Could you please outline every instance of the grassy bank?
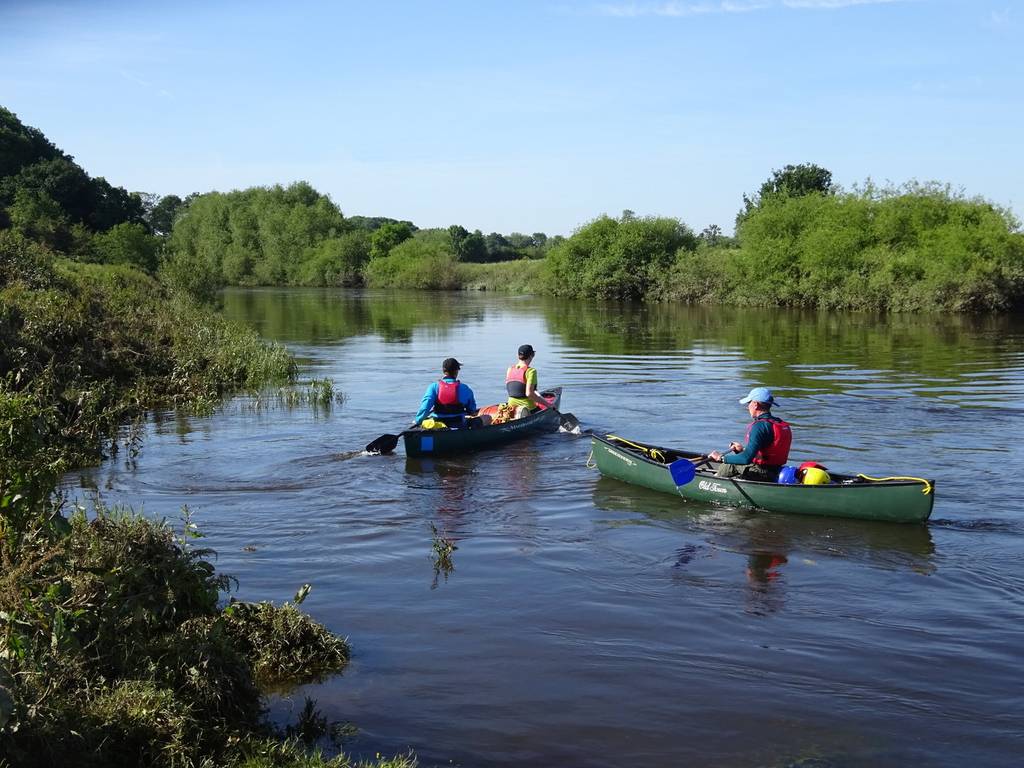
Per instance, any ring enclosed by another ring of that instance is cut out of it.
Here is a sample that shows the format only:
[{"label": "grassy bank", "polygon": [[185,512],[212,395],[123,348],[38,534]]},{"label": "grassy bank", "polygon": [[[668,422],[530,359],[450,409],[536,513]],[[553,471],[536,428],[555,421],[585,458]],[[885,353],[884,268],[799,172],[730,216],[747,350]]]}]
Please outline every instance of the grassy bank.
[{"label": "grassy bank", "polygon": [[459,271],[461,288],[468,290],[493,291],[518,294],[534,294],[546,292],[546,281],[545,260],[528,260],[522,260],[484,264],[461,264]]},{"label": "grassy bank", "polygon": [[[136,443],[122,427],[158,404],[208,411],[228,392],[294,379],[295,363],[285,350],[174,293],[135,268],[71,263],[12,231],[0,232],[0,618],[0,766],[49,766],[350,765],[343,756],[328,763],[264,724],[260,687],[298,684],[340,671],[349,659],[346,643],[290,605],[223,603],[232,580],[214,570],[209,551],[195,546],[198,534],[187,513],[180,533],[126,511],[69,509],[53,494],[60,473]],[[335,396],[322,381],[313,391],[321,399]],[[379,765],[408,766],[411,760],[400,758]]]},{"label": "grassy bank", "polygon": [[8,440],[0,449],[5,465],[21,462],[38,463],[37,451],[44,451],[60,468],[95,460],[105,451],[116,450],[118,429],[156,404],[173,404],[200,410],[212,407],[224,393],[241,388],[254,388],[270,381],[289,381],[295,376],[295,364],[283,347],[265,344],[254,332],[229,324],[217,314],[163,288],[156,280],[130,267],[82,264],[59,259],[13,232],[0,232],[0,389],[0,403],[16,403],[18,413],[31,412],[36,434],[23,449]]},{"label": "grassy bank", "polygon": [[367,287],[381,288],[436,290],[484,290],[514,293],[539,293],[545,290],[546,271],[544,259],[525,259],[488,263],[461,262],[452,250],[448,232],[424,232],[393,247],[388,254],[369,260],[364,269],[363,276]]}]

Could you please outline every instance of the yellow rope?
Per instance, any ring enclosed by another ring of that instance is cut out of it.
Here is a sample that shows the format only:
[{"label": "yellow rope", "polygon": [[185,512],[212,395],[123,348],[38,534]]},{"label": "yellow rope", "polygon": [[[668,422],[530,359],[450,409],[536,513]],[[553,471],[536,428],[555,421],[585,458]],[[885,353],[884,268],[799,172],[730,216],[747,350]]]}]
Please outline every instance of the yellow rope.
[{"label": "yellow rope", "polygon": [[609,434],[606,439],[623,443],[639,450],[649,457],[653,460],[662,463],[667,463],[667,460],[662,451],[629,441],[621,437]]},{"label": "yellow rope", "polygon": [[863,474],[858,474],[857,477],[868,481],[876,482],[897,481],[901,480],[922,482],[925,485],[921,492],[926,495],[931,493],[933,489],[932,483],[925,479],[916,477],[902,476],[897,476],[881,478],[870,477]]}]

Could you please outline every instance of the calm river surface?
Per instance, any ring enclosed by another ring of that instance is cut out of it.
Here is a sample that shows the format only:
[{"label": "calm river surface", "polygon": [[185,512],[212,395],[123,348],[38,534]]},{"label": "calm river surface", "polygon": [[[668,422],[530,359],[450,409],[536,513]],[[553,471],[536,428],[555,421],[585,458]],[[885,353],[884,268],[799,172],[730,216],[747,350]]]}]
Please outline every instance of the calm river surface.
[{"label": "calm river surface", "polygon": [[[286,600],[307,580],[314,587],[303,608],[352,642],[353,660],[345,674],[272,703],[272,716],[284,723],[310,695],[330,721],[352,721],[360,730],[345,751],[366,755],[414,749],[424,765],[499,766],[1017,766],[1024,760],[1024,518],[1019,487],[1024,458],[1024,322],[1018,320],[850,315],[585,303],[476,294],[386,293],[303,290],[235,290],[226,295],[226,314],[289,346],[303,361],[302,378],[331,377],[347,399],[327,412],[237,397],[208,419],[161,414],[150,422],[142,451],[69,477],[70,490],[175,520],[185,502],[194,510],[223,571],[239,577],[239,598]],[[372,439],[407,425],[444,357],[457,356],[480,405],[501,400],[505,370],[524,341],[535,345],[541,386],[564,385],[563,407],[591,429],[694,450],[722,449],[745,433],[746,411],[736,402],[755,383],[775,387],[782,415],[794,425],[794,460],[816,459],[836,469],[937,478],[936,510],[928,526],[909,526],[747,513],[694,504],[601,478],[587,465],[589,439],[557,432],[500,452],[434,461],[348,455]],[[453,573],[434,574],[431,524],[456,542]]]}]

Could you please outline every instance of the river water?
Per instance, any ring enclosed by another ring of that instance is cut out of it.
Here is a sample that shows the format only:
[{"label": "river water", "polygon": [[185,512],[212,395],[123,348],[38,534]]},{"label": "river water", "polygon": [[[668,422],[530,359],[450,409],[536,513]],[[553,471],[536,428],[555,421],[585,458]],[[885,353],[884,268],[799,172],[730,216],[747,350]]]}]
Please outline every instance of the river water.
[{"label": "river water", "polygon": [[[331,377],[347,399],[328,410],[240,396],[206,419],[156,413],[137,458],[126,454],[68,479],[72,491],[175,520],[183,503],[192,507],[222,570],[239,577],[239,598],[287,600],[304,581],[314,586],[303,608],[353,644],[353,662],[342,675],[271,702],[271,716],[284,723],[310,695],[328,720],[353,722],[359,732],[343,748],[361,756],[415,749],[423,765],[502,766],[1012,766],[1024,757],[1024,521],[1018,479],[1024,464],[1024,323],[1019,319],[864,315],[589,303],[462,293],[385,293],[312,290],[234,290],[226,294],[226,314],[289,346],[302,359],[302,378]],[[541,386],[564,385],[563,407],[593,431],[706,452],[743,438],[747,416],[737,399],[757,383],[774,387],[782,415],[794,425],[794,460],[815,459],[837,470],[937,478],[936,509],[928,526],[912,526],[750,513],[695,504],[602,478],[587,466],[589,439],[558,432],[496,452],[431,461],[351,454],[373,438],[407,425],[444,357],[457,356],[481,406],[501,399],[505,369],[525,342],[535,345]],[[434,569],[432,527],[456,545],[448,574]]]}]

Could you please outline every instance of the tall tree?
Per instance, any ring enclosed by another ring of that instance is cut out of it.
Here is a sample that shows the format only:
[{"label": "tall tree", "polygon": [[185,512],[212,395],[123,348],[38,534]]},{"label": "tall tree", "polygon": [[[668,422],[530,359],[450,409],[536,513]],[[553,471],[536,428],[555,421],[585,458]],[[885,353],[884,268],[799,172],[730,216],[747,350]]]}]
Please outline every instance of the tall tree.
[{"label": "tall tree", "polygon": [[179,196],[171,194],[160,198],[148,212],[148,223],[155,234],[162,236],[168,236],[172,230],[175,218],[182,211],[185,204]]},{"label": "tall tree", "polygon": [[755,208],[776,196],[799,197],[814,193],[825,194],[832,194],[836,191],[832,183],[832,175],[830,171],[820,166],[810,163],[794,165],[787,165],[782,169],[773,170],[771,177],[762,184],[757,194],[751,197],[743,195],[744,208],[737,217],[738,222],[744,218]]},{"label": "tall tree", "polygon": [[412,237],[413,233],[412,228],[404,222],[388,222],[375,231],[371,237],[371,247],[370,254],[371,258],[380,258],[388,255],[392,248]]}]

